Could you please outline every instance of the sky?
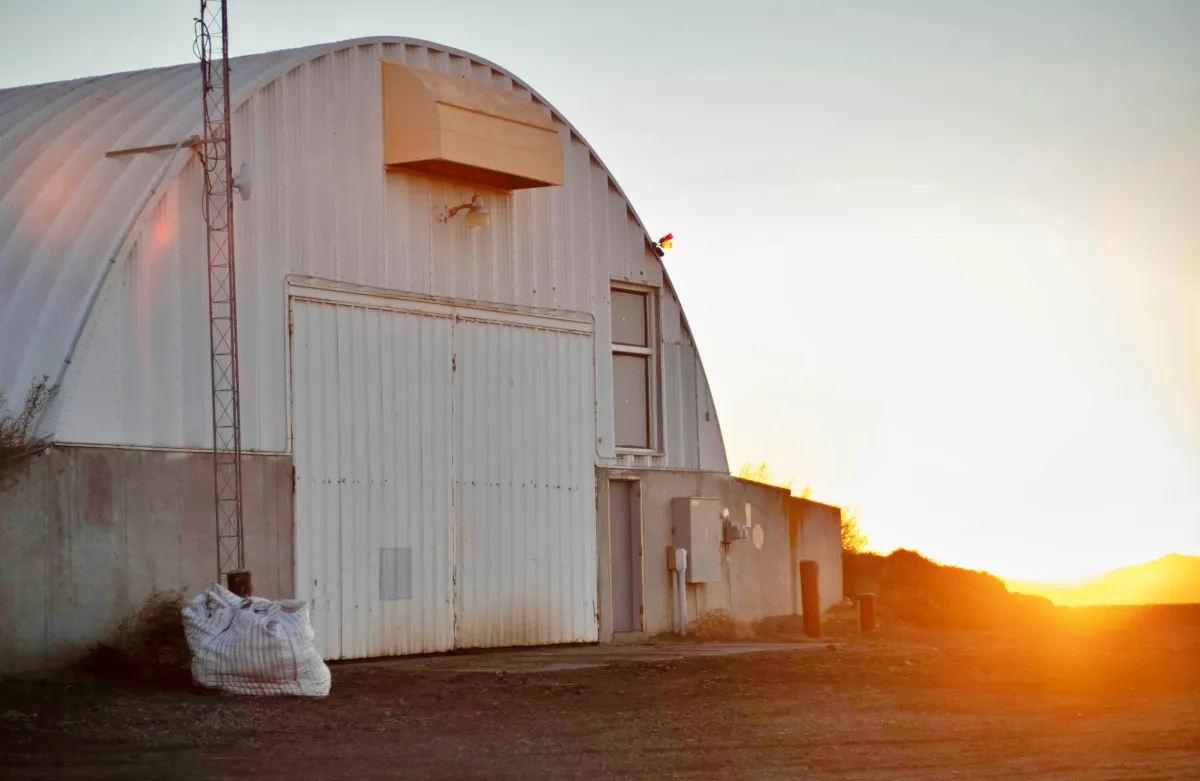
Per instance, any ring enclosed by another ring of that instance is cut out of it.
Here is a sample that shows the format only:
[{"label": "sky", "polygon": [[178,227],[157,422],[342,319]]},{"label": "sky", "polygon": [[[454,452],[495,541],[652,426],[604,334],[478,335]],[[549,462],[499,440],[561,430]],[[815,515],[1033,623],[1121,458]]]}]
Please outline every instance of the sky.
[{"label": "sky", "polygon": [[[372,35],[408,35],[463,49],[499,63],[535,88],[575,125],[609,167],[651,232],[678,237],[665,262],[693,327],[716,401],[731,465],[763,461],[825,502],[855,505],[874,549],[915,548],[938,560],[1018,578],[1074,578],[1174,552],[1200,554],[1200,44],[1200,2],[1061,0],[1054,2],[713,2],[538,0],[427,2],[423,0],[230,0],[231,51],[236,55]],[[191,61],[196,0],[0,1],[0,88]]]}]

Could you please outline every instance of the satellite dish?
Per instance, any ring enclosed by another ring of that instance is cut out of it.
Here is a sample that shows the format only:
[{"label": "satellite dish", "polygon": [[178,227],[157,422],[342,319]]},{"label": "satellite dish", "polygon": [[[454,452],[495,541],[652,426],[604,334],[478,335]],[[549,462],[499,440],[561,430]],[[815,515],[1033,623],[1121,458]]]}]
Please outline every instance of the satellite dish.
[{"label": "satellite dish", "polygon": [[239,168],[238,172],[234,175],[232,184],[234,191],[238,193],[243,201],[248,201],[250,196],[251,188],[250,170],[248,163],[243,163]]}]

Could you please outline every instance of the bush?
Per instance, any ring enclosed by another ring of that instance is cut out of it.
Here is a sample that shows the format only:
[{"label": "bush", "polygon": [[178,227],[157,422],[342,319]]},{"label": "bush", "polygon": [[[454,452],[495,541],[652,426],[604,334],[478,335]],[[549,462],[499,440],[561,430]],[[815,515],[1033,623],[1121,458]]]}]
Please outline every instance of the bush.
[{"label": "bush", "polygon": [[191,652],[187,642],[183,624],[182,611],[185,601],[181,591],[160,591],[150,596],[135,613],[123,620],[109,641],[96,644],[77,666],[77,671],[85,675],[138,681],[171,688],[191,686]]},{"label": "bush", "polygon": [[31,385],[20,411],[14,414],[7,411],[6,398],[0,393],[0,490],[7,489],[25,460],[48,446],[50,438],[35,436],[36,425],[43,411],[58,393],[58,386],[50,384],[49,376],[44,376]]}]

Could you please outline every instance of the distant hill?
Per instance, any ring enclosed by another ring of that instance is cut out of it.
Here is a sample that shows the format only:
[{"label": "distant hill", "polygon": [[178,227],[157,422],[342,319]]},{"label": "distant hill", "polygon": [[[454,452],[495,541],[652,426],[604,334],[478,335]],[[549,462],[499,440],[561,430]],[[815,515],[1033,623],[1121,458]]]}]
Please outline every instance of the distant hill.
[{"label": "distant hill", "polygon": [[1037,596],[1010,593],[1000,578],[988,573],[939,564],[912,550],[898,549],[885,556],[873,553],[843,553],[843,585],[846,594],[874,593],[880,608],[905,622],[922,627],[942,629],[989,629],[1027,625],[1054,620],[1057,609],[1047,600]]},{"label": "distant hill", "polygon": [[1181,604],[1200,603],[1200,557],[1172,554],[1151,562],[1110,571],[1079,582],[1064,583],[1019,581],[1004,581],[1010,591],[1046,597],[1058,605],[1069,606],[1165,604]]}]

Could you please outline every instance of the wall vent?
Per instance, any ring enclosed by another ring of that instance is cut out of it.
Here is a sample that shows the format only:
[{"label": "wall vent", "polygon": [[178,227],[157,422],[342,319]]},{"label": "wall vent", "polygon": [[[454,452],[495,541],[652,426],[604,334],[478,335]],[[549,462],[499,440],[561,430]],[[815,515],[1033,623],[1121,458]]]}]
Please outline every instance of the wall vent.
[{"label": "wall vent", "polygon": [[410,600],[412,596],[411,548],[381,548],[380,579],[380,601]]}]

